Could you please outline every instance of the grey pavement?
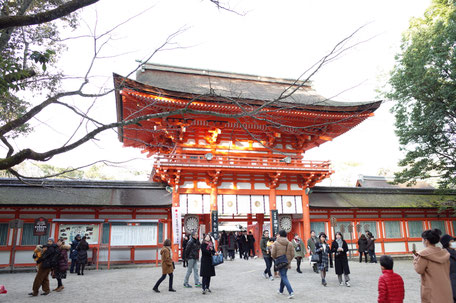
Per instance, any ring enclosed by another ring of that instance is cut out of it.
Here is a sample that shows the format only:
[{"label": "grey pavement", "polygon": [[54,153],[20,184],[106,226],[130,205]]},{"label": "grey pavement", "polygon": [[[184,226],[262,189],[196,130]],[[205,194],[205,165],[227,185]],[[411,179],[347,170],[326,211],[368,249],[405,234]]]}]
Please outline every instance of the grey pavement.
[{"label": "grey pavement", "polygon": [[[35,273],[0,274],[0,284],[5,284],[8,294],[0,296],[0,302],[79,302],[158,302],[272,302],[288,301],[287,296],[276,294],[281,279],[271,281],[264,279],[261,275],[264,268],[264,262],[262,258],[257,259],[228,261],[216,267],[216,276],[212,278],[211,285],[212,294],[202,295],[199,288],[185,289],[182,284],[186,271],[180,263],[176,265],[174,284],[177,293],[168,293],[168,277],[160,286],[161,293],[153,293],[152,288],[156,281],[161,275],[161,267],[130,268],[93,271],[86,271],[84,276],[69,274],[67,279],[63,281],[65,288],[62,292],[58,293],[53,292],[47,296],[29,297]],[[322,287],[320,277],[312,271],[308,263],[304,263],[301,274],[296,273],[296,265],[294,261],[288,275],[295,293],[295,302],[377,302],[377,283],[381,272],[379,264],[362,264],[352,261],[350,265],[351,273],[351,288],[339,286],[333,268],[327,275],[328,287]],[[405,302],[420,302],[420,276],[413,270],[412,260],[395,260],[395,271],[403,277],[405,284]],[[56,287],[57,281],[51,278],[51,289]],[[190,283],[193,284],[193,274],[190,278]]]}]

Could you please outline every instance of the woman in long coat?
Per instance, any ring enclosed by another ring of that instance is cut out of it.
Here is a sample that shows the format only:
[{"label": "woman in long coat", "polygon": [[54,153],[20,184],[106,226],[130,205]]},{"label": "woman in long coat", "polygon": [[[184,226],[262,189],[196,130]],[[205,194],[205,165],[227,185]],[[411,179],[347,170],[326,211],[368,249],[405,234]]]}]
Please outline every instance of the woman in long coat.
[{"label": "woman in long coat", "polygon": [[319,269],[322,280],[322,285],[326,287],[327,283],[325,279],[326,277],[326,273],[328,270],[328,266],[329,264],[331,268],[333,267],[330,246],[326,242],[327,237],[325,233],[321,232],[319,236],[319,240],[315,245],[315,252],[319,255],[318,268]]},{"label": "woman in long coat", "polygon": [[79,243],[76,249],[78,252],[77,262],[76,269],[78,275],[84,275],[84,270],[88,260],[88,256],[87,252],[89,249],[89,245],[86,240],[86,237],[84,236]]},{"label": "woman in long coat", "polygon": [[437,229],[432,230],[427,230],[422,233],[423,243],[426,248],[417,253],[415,251],[413,264],[416,272],[421,275],[421,303],[453,303],[453,297],[450,279],[450,254],[444,249],[434,246],[440,239],[441,231]]},{"label": "woman in long coat", "polygon": [[350,280],[349,276],[350,272],[349,267],[347,256],[348,246],[346,242],[343,238],[342,232],[336,232],[336,239],[332,242],[331,251],[334,255],[335,265],[335,271],[338,276],[340,286],[344,286],[344,282],[342,280],[342,275],[344,275],[345,283],[346,287],[350,287]]},{"label": "woman in long coat", "polygon": [[456,243],[455,241],[456,239],[449,235],[444,235],[440,240],[441,243],[443,247],[444,248],[449,252],[450,256],[450,279],[452,288],[453,296],[453,301],[456,303]]},{"label": "woman in long coat", "polygon": [[58,263],[54,269],[53,268],[52,276],[56,279],[58,283],[57,288],[53,291],[59,292],[64,289],[63,282],[62,284],[62,279],[66,279],[67,271],[69,266],[68,265],[68,251],[71,249],[70,245],[65,245],[64,240],[60,238],[57,242],[59,258]]},{"label": "woman in long coat", "polygon": [[304,244],[302,240],[300,239],[298,234],[295,234],[295,236],[293,240],[291,242],[294,248],[295,252],[295,258],[297,261],[297,271],[298,273],[302,273],[302,271],[300,269],[300,267],[302,259],[304,259],[306,254],[306,249]]},{"label": "woman in long coat", "polygon": [[166,239],[163,244],[163,247],[160,252],[161,258],[162,275],[156,283],[153,289],[157,293],[161,292],[158,289],[159,285],[165,280],[167,274],[168,276],[169,274],[169,292],[173,292],[177,291],[173,289],[173,278],[174,264],[172,260],[171,253],[171,241],[168,239]]},{"label": "woman in long coat", "polygon": [[365,263],[367,263],[367,246],[368,242],[366,237],[363,233],[359,238],[358,243],[359,261],[361,264],[363,255],[364,254],[365,259]]},{"label": "woman in long coat", "polygon": [[215,276],[215,268],[212,262],[212,256],[216,253],[214,245],[211,238],[210,234],[206,234],[203,241],[201,245],[201,253],[202,251],[200,270],[200,275],[202,278],[202,293],[205,294],[208,292],[211,292],[210,287],[210,281],[212,276]]}]

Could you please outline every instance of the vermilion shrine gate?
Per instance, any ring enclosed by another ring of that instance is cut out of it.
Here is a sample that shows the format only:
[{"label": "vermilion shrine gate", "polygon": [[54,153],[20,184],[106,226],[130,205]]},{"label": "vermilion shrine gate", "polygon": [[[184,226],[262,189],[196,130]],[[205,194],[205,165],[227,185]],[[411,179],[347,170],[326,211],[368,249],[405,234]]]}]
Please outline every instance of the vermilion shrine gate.
[{"label": "vermilion shrine gate", "polygon": [[[307,82],[290,80],[148,64],[137,75],[137,81],[114,75],[118,116],[119,121],[150,115],[149,119],[119,128],[119,139],[127,146],[139,148],[154,159],[151,180],[168,183],[172,188],[172,206],[178,208],[185,219],[184,227],[188,231],[196,228],[203,223],[208,232],[211,225],[211,213],[216,210],[219,221],[247,221],[250,226],[255,221],[262,231],[264,222],[272,220],[271,213],[278,213],[280,227],[290,232],[298,232],[306,241],[310,233],[309,189],[333,173],[329,161],[316,161],[303,159],[305,152],[346,132],[372,115],[382,102],[345,103],[327,99],[317,94]],[[178,245],[174,245],[173,249],[177,258]],[[162,116],[152,115],[169,112]]]}]

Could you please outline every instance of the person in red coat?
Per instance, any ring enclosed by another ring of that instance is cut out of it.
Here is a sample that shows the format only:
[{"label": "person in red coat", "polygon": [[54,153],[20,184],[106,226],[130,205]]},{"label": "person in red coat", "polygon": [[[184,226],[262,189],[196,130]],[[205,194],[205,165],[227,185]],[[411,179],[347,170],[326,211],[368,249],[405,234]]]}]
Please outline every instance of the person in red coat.
[{"label": "person in red coat", "polygon": [[404,284],[403,280],[399,274],[394,273],[393,268],[394,262],[391,256],[385,255],[380,258],[380,263],[383,274],[380,276],[378,286],[378,303],[402,303],[404,299]]}]

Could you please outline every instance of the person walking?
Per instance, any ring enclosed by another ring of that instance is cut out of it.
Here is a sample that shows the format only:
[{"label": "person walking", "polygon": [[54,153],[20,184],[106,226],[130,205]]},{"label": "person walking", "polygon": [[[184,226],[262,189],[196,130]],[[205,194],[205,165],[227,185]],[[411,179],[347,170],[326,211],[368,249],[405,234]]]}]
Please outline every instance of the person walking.
[{"label": "person walking", "polygon": [[235,234],[234,236],[233,232],[231,232],[228,234],[227,241],[227,248],[229,257],[231,261],[235,259],[236,241]]},{"label": "person walking", "polygon": [[66,279],[67,272],[68,268],[68,253],[71,248],[71,246],[65,244],[64,240],[61,238],[57,241],[57,245],[58,249],[56,250],[56,254],[58,254],[58,262],[56,266],[52,269],[52,277],[56,279],[58,284],[57,287],[53,291],[59,292],[63,290],[64,288],[62,281],[62,279]]},{"label": "person walking", "polygon": [[[307,247],[311,256],[311,261],[312,259],[312,255],[314,255],[316,254],[315,250],[315,246],[318,241],[319,241],[314,230],[311,231],[311,236],[308,240],[307,243]],[[312,264],[313,271],[318,274],[319,273],[318,269],[317,262],[311,262]]]},{"label": "person walking", "polygon": [[289,299],[291,299],[295,296],[291,285],[288,279],[287,274],[288,269],[291,268],[290,264],[294,257],[294,250],[292,245],[287,238],[287,234],[285,230],[280,230],[276,240],[272,247],[271,257],[276,260],[276,266],[279,266],[278,260],[280,256],[282,259],[285,255],[288,265],[281,268],[279,268],[279,272],[281,280],[280,283],[280,287],[278,291],[279,294],[283,294],[284,287],[286,287],[289,294]]},{"label": "person walking", "polygon": [[77,265],[76,266],[77,275],[84,275],[84,270],[86,265],[88,261],[88,255],[87,251],[89,250],[89,245],[86,240],[86,237],[84,236],[79,243],[76,249],[78,253]]},{"label": "person walking", "polygon": [[363,234],[362,233],[358,241],[359,262],[359,263],[363,263],[362,262],[363,253],[365,258],[365,263],[367,263],[367,252],[368,254],[367,247],[368,241],[365,235]]},{"label": "person walking", "polygon": [[210,287],[211,277],[215,275],[215,268],[212,262],[212,256],[216,254],[215,247],[210,234],[207,234],[204,239],[201,245],[201,260],[200,275],[202,278],[202,294],[206,294],[207,292],[211,292]]},{"label": "person walking", "polygon": [[319,235],[319,242],[316,243],[316,247],[315,250],[316,252],[319,256],[318,265],[318,269],[319,269],[322,281],[322,285],[325,286],[327,285],[326,278],[326,273],[328,270],[328,265],[332,268],[333,266],[332,261],[331,250],[329,246],[326,241],[327,237],[325,233],[321,232]]},{"label": "person walking", "polygon": [[184,288],[192,288],[192,286],[188,283],[190,275],[191,275],[192,271],[194,276],[194,281],[195,287],[201,287],[201,283],[199,281],[198,269],[198,265],[200,245],[197,232],[195,231],[191,233],[191,237],[186,247],[184,252],[184,256],[188,263],[187,271],[186,275],[184,279]]},{"label": "person walking", "polygon": [[370,263],[377,263],[377,261],[375,251],[375,239],[373,235],[370,231],[366,231],[367,245],[367,250],[369,254],[370,258]]},{"label": "person walking", "polygon": [[450,279],[452,288],[453,296],[453,301],[456,303],[456,243],[455,241],[456,239],[449,235],[445,235],[441,237],[440,242],[442,244],[443,248],[447,250],[449,252],[450,256]]},{"label": "person walking", "polygon": [[54,238],[48,238],[47,245],[43,246],[43,253],[41,257],[37,261],[38,266],[38,270],[33,283],[32,292],[28,294],[31,296],[37,296],[39,292],[40,286],[43,291],[42,295],[47,295],[50,293],[49,280],[49,274],[52,268],[56,265],[57,261],[56,254],[57,250],[57,246],[54,242]]},{"label": "person walking", "polygon": [[394,272],[393,269],[394,262],[391,257],[387,255],[383,255],[380,259],[380,263],[382,271],[382,274],[379,279],[378,286],[378,303],[402,303],[404,299],[404,283],[402,277]]},{"label": "person walking", "polygon": [[269,241],[269,232],[270,231],[266,230],[264,232],[263,230],[263,235],[261,240],[260,243],[260,248],[262,252],[263,258],[265,262],[266,267],[263,273],[264,278],[269,279],[273,282],[274,278],[271,273],[272,259],[270,250],[269,250],[267,245]]},{"label": "person walking", "polygon": [[228,256],[228,235],[225,230],[223,231],[222,231],[219,242],[224,259],[227,260]]},{"label": "person walking", "polygon": [[252,235],[252,231],[249,231],[248,236],[247,234],[248,251],[248,256],[253,257],[255,259],[256,259],[254,243],[255,243],[255,239],[253,233]]},{"label": "person walking", "polygon": [[[348,250],[348,246],[346,242],[343,238],[342,232],[336,232],[336,239],[332,243],[331,247],[331,251],[334,255],[335,271],[338,277],[340,287],[346,285],[344,286],[350,287],[350,280],[349,276],[350,272],[349,267],[347,255]],[[341,279],[343,274],[345,282]]]},{"label": "person walking", "polygon": [[171,241],[168,239],[166,239],[163,244],[163,247],[160,252],[161,258],[162,275],[156,283],[153,288],[153,289],[156,293],[160,293],[159,289],[158,288],[161,283],[165,280],[167,274],[168,276],[169,274],[169,286],[168,290],[171,292],[175,292],[177,291],[173,289],[173,273],[175,265],[172,259],[171,252]]},{"label": "person walking", "polygon": [[440,240],[441,231],[437,229],[427,230],[422,233],[422,239],[425,249],[418,252],[414,252],[414,259],[413,264],[416,272],[421,275],[421,303],[453,303],[453,296],[450,279],[450,255],[448,251],[435,246]]},{"label": "person walking", "polygon": [[70,273],[74,273],[75,268],[77,263],[78,256],[78,252],[76,248],[81,240],[81,235],[79,234],[77,234],[71,244],[70,255],[71,262]]},{"label": "person walking", "polygon": [[188,266],[188,262],[185,257],[184,254],[186,246],[189,240],[189,236],[186,234],[184,234],[182,244],[182,252],[183,266],[184,268]]},{"label": "person walking", "polygon": [[293,241],[292,239],[292,244],[294,248],[295,254],[295,258],[297,261],[297,271],[298,273],[302,273],[301,269],[300,268],[301,263],[307,253],[303,241],[300,239],[298,234],[295,234],[294,237]]}]

